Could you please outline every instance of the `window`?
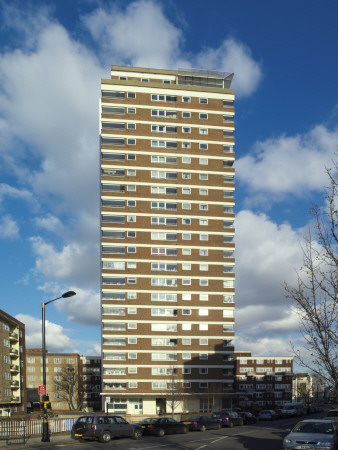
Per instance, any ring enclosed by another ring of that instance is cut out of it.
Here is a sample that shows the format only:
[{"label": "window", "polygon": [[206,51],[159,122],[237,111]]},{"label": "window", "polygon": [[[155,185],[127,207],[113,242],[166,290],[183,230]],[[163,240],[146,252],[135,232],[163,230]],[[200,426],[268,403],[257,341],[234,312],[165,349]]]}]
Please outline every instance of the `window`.
[{"label": "window", "polygon": [[206,338],[202,338],[199,340],[199,344],[202,345],[208,345],[208,339]]},{"label": "window", "polygon": [[149,79],[145,78],[142,78],[141,81],[144,82],[149,82]]},{"label": "window", "polygon": [[199,190],[200,195],[208,195],[208,189],[204,188]]},{"label": "window", "polygon": [[191,188],[182,188],[182,194],[190,195],[191,193]]},{"label": "window", "polygon": [[171,102],[175,102],[177,101],[177,97],[176,96],[164,95],[156,94],[152,94],[151,96],[151,100],[154,101]]},{"label": "window", "polygon": [[183,338],[182,341],[182,345],[191,345],[191,339],[189,338]]},{"label": "window", "polygon": [[202,360],[208,360],[208,354],[202,353],[200,354],[199,355],[199,359]]},{"label": "window", "polygon": [[136,98],[136,93],[128,92],[127,95],[128,98]]},{"label": "window", "polygon": [[127,202],[127,206],[130,207],[136,207],[136,201],[134,200],[128,200]]},{"label": "window", "polygon": [[208,133],[208,129],[206,128],[200,128],[199,130],[199,134],[207,135]]},{"label": "window", "polygon": [[182,209],[186,210],[190,210],[191,208],[191,204],[189,203],[182,203]]},{"label": "window", "polygon": [[208,219],[200,219],[199,222],[199,224],[203,226],[207,226],[208,224]]},{"label": "window", "polygon": [[191,158],[189,157],[182,157],[182,163],[187,164],[191,164]]},{"label": "window", "polygon": [[191,98],[189,97],[182,97],[182,102],[189,103],[191,102]]},{"label": "window", "polygon": [[200,174],[199,177],[200,180],[208,180],[208,174]]},{"label": "window", "polygon": [[182,233],[182,240],[191,240],[191,234],[189,233]]},{"label": "window", "polygon": [[[128,154],[127,157],[128,160],[136,160],[136,155],[134,154]],[[135,142],[134,143],[135,145]]]},{"label": "window", "polygon": [[208,286],[208,279],[200,279],[200,286]]},{"label": "window", "polygon": [[208,368],[200,368],[199,371],[200,374],[208,374]]},{"label": "window", "polygon": [[182,142],[182,148],[191,148],[191,143],[189,142]]},{"label": "window", "polygon": [[191,298],[191,294],[182,294],[182,300],[189,300],[190,302]]},{"label": "window", "polygon": [[182,324],[182,330],[190,331],[191,329],[191,324],[185,323],[187,324]]},{"label": "window", "polygon": [[182,264],[182,270],[191,270],[191,264]]},{"label": "window", "polygon": [[208,301],[208,294],[200,294],[199,296],[199,300],[202,301]]},{"label": "window", "polygon": [[208,324],[199,324],[199,330],[202,331],[207,331],[208,329]]},{"label": "window", "polygon": [[208,388],[208,382],[201,382],[200,381],[199,386],[201,389],[206,388]]},{"label": "window", "polygon": [[136,124],[134,123],[128,123],[127,125],[127,129],[134,129],[132,130],[136,129]]},{"label": "window", "polygon": [[191,285],[191,279],[182,279],[182,284],[185,285]]},{"label": "window", "polygon": [[184,375],[189,374],[191,374],[191,368],[183,368],[183,373]]},{"label": "window", "polygon": [[128,253],[136,253],[136,247],[128,247],[127,249]]},{"label": "window", "polygon": [[200,143],[199,145],[199,149],[206,150],[208,149],[208,144],[206,143]]},{"label": "window", "polygon": [[208,316],[208,309],[200,309],[199,312],[199,316]]},{"label": "window", "polygon": [[129,322],[128,325],[128,329],[137,329],[137,323],[135,323]]},{"label": "window", "polygon": [[199,101],[200,104],[208,104],[208,99],[206,98],[200,98]]},{"label": "window", "polygon": [[136,108],[127,108],[127,113],[130,114],[136,114]]},{"label": "window", "polygon": [[187,225],[191,225],[191,219],[187,218],[183,218],[182,220],[182,224]]},{"label": "window", "polygon": [[208,165],[208,159],[206,158],[200,158],[199,160],[199,164],[202,165]]},{"label": "window", "polygon": [[208,271],[208,264],[200,264],[199,268],[201,272],[202,271]]},{"label": "window", "polygon": [[182,353],[182,359],[185,360],[190,360],[191,358],[191,353]]},{"label": "window", "polygon": [[127,383],[129,384],[129,388],[137,388],[138,386],[138,382],[133,382],[135,381]]},{"label": "window", "polygon": [[[131,138],[127,139],[127,144],[130,145],[135,145],[136,143],[136,139],[132,139]],[[129,158],[129,156],[131,156],[132,155],[128,155],[128,158],[128,159],[132,159],[132,158]],[[136,157],[134,158],[133,159],[136,159]]]},{"label": "window", "polygon": [[199,116],[200,119],[208,119],[208,114],[206,113],[200,113]]},{"label": "window", "polygon": [[189,127],[182,127],[182,132],[185,133],[191,133],[191,128]]},{"label": "window", "polygon": [[208,235],[206,234],[200,234],[200,240],[203,241],[208,241]]},{"label": "window", "polygon": [[182,173],[182,179],[191,179],[191,173]]},{"label": "window", "polygon": [[189,248],[183,248],[182,251],[182,255],[189,256],[191,255],[191,249]]},{"label": "window", "polygon": [[191,113],[189,112],[182,112],[182,118],[191,118]]},{"label": "window", "polygon": [[182,315],[191,315],[191,310],[189,309],[182,309]]}]

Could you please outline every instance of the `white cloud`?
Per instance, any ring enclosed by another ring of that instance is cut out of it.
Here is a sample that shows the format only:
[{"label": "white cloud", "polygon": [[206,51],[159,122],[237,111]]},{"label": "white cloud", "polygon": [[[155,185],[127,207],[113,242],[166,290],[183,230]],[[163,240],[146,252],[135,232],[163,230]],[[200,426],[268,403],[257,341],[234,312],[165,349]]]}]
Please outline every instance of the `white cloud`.
[{"label": "white cloud", "polygon": [[307,133],[290,137],[284,136],[259,142],[254,145],[252,153],[238,159],[236,163],[236,172],[238,180],[249,188],[251,202],[260,195],[261,200],[279,201],[290,195],[301,197],[314,190],[319,191],[327,184],[327,177],[325,173],[325,167],[331,167],[336,149],[338,138],[338,129],[331,131],[319,124]]},{"label": "white cloud", "polygon": [[4,183],[0,183],[0,204],[8,197],[12,199],[21,199],[31,203],[32,202],[34,202],[31,192],[25,189],[19,189],[17,188]]},{"label": "white cloud", "polygon": [[73,241],[64,244],[59,251],[54,244],[47,242],[40,237],[30,238],[33,250],[36,256],[36,270],[47,279],[58,280],[59,282],[77,285],[90,288],[92,286],[99,286],[98,282],[99,266],[99,249],[96,241],[82,242]]},{"label": "white cloud", "polygon": [[294,231],[289,224],[277,225],[264,214],[255,214],[247,209],[239,212],[236,219],[236,305],[240,307],[251,305],[277,305],[285,302],[283,284],[286,280],[290,283],[295,282],[295,273],[294,269],[298,269],[302,263],[302,255],[300,247],[300,242],[302,238],[302,230]]},{"label": "white cloud", "polygon": [[100,307],[100,298],[99,293],[92,290],[87,290],[77,287],[73,287],[69,289],[76,291],[76,296],[56,302],[55,307],[60,311],[62,311],[67,314],[67,321],[84,325],[100,327],[101,312]]},{"label": "white cloud", "polygon": [[[63,327],[47,320],[45,322],[46,348],[50,352],[62,352],[73,351],[75,345],[77,344],[67,336],[67,332]],[[31,347],[42,348],[42,321],[26,314],[18,314],[15,318],[25,324],[26,334],[26,347],[33,348]]]},{"label": "white cloud", "polygon": [[101,47],[103,52],[102,58],[112,64],[129,65],[140,67],[169,68],[176,69],[177,59],[181,52],[180,47],[183,40],[182,32],[165,17],[163,10],[158,2],[147,0],[141,0],[128,4],[124,9],[114,4],[108,9],[97,9],[83,19],[93,37]]},{"label": "white cloud", "polygon": [[[231,38],[225,39],[218,48],[206,48],[195,55],[187,55],[184,51],[184,37],[182,31],[174,25],[167,19],[161,6],[156,2],[148,0],[140,0],[130,4],[124,9],[114,5],[110,10],[98,9],[83,19],[97,44],[101,46],[103,54],[102,59],[118,65],[130,65],[138,67],[166,68],[175,70],[179,68],[191,68],[215,70],[226,72],[235,72],[233,85],[238,96],[249,96],[257,89],[262,77],[262,70],[260,64],[253,59],[250,48],[238,40]],[[106,39],[101,39],[103,34]]]},{"label": "white cloud", "polygon": [[14,221],[10,215],[5,215],[1,217],[0,218],[0,237],[1,239],[14,238],[18,237],[19,233],[19,227],[15,221]]},{"label": "white cloud", "polygon": [[224,40],[220,47],[215,49],[211,48],[204,49],[196,58],[196,67],[214,69],[221,71],[234,72],[234,79],[231,87],[236,90],[236,94],[240,97],[249,96],[257,89],[262,77],[262,69],[259,63],[254,60],[249,47],[243,43],[230,37],[229,39]]}]

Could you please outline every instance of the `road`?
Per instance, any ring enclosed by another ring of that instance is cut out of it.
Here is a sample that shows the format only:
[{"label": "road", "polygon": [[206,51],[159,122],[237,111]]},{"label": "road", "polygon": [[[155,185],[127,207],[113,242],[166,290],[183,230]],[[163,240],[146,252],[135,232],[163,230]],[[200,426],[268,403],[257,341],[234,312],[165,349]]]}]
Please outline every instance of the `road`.
[{"label": "road", "polygon": [[[103,444],[96,441],[76,441],[69,439],[69,444],[61,443],[54,445],[50,445],[48,449],[60,450],[60,447],[71,448],[74,450],[97,450],[106,448],[108,450],[218,450],[282,450],[282,443],[283,437],[287,434],[287,430],[301,419],[296,418],[294,419],[285,419],[268,422],[260,422],[254,425],[249,425],[231,428],[224,428],[220,430],[210,430],[202,433],[197,431],[186,434],[165,436],[162,438],[150,436],[145,436],[138,441],[129,439],[116,439],[107,444]],[[35,449],[42,448],[37,445]],[[307,417],[317,417],[315,415]]]}]

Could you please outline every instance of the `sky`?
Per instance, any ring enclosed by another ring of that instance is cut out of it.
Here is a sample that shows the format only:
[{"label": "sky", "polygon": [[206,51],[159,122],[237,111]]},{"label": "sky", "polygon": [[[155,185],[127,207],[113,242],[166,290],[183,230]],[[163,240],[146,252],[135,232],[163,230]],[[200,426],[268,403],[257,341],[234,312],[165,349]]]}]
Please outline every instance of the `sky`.
[{"label": "sky", "polygon": [[68,290],[76,291],[76,296],[54,302],[46,307],[46,339],[48,351],[77,352],[86,355],[100,354],[99,257],[99,103],[101,78],[110,78],[110,65],[121,65],[168,69],[193,68],[234,72],[235,105],[236,235],[236,303],[235,350],[250,350],[253,355],[292,356],[291,342],[297,347],[302,345],[297,317],[285,297],[283,282],[295,283],[297,270],[302,264],[301,242],[313,224],[309,210],[313,204],[324,205],[323,189],[328,183],[324,167],[331,167],[338,145],[338,36],[337,27],[338,5],[337,1],[287,0],[280,2],[243,0],[198,2],[190,0],[140,0],[130,1],[64,0],[0,1],[0,269],[1,277],[0,308],[26,324],[26,347],[41,347],[41,303],[58,297]]}]

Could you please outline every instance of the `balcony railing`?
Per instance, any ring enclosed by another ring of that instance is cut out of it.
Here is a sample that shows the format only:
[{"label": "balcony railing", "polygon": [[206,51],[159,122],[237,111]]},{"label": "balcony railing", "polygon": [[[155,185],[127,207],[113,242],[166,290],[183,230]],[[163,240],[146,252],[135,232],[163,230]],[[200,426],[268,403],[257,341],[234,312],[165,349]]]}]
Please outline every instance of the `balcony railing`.
[{"label": "balcony railing", "polygon": [[19,366],[14,364],[11,364],[10,367],[10,371],[13,372],[18,372],[19,370]]},{"label": "balcony railing", "polygon": [[11,340],[18,340],[19,338],[18,334],[14,332],[9,332],[9,336]]}]

